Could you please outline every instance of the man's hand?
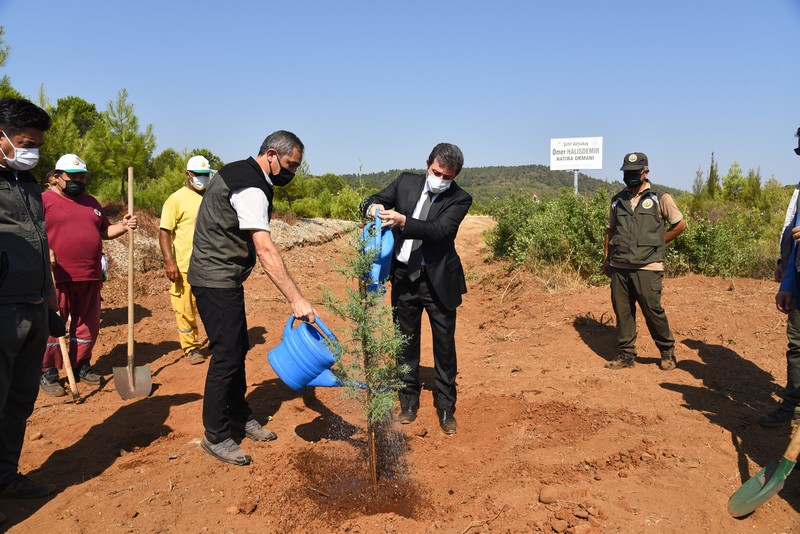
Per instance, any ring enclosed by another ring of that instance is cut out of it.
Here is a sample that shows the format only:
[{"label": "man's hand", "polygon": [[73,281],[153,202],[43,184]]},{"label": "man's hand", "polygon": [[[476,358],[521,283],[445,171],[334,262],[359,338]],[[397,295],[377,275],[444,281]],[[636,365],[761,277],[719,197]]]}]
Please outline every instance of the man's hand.
[{"label": "man's hand", "polygon": [[50,336],[58,338],[66,335],[66,328],[64,320],[59,316],[57,312],[51,309],[48,309],[48,329]]},{"label": "man's hand", "polygon": [[385,207],[381,204],[374,204],[369,207],[367,211],[367,215],[370,217],[375,217],[376,211],[378,210],[383,211]]},{"label": "man's hand", "polygon": [[172,282],[177,282],[181,278],[179,270],[177,265],[174,261],[172,262],[165,262],[165,272],[168,279]]},{"label": "man's hand", "polygon": [[792,310],[793,306],[793,293],[788,291],[779,291],[776,295],[775,300],[777,309],[782,312],[788,314]]},{"label": "man's hand", "polygon": [[377,216],[383,221],[383,225],[389,228],[397,227],[402,228],[405,226],[406,220],[406,216],[396,211],[392,210],[388,210],[382,211]]},{"label": "man's hand", "polygon": [[608,258],[604,258],[602,264],[602,271],[605,275],[610,277],[611,275],[611,269]]},{"label": "man's hand", "polygon": [[138,221],[135,215],[127,214],[123,218],[122,224],[129,230],[135,230],[138,225]]},{"label": "man's hand", "polygon": [[293,317],[299,320],[302,320],[311,323],[315,322],[316,311],[311,303],[301,296],[300,298],[290,304]]},{"label": "man's hand", "polygon": [[792,239],[796,242],[800,243],[800,225],[796,227],[792,228]]}]

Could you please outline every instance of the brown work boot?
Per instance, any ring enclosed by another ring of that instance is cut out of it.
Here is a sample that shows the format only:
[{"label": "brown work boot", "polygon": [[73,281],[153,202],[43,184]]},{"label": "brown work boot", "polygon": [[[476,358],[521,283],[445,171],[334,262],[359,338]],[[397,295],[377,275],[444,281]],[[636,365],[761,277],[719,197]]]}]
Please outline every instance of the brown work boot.
[{"label": "brown work boot", "polygon": [[665,371],[669,371],[675,369],[677,364],[676,363],[676,359],[673,353],[663,353],[661,356],[660,364],[660,369]]},{"label": "brown work boot", "polygon": [[197,349],[193,349],[185,354],[184,358],[187,362],[192,365],[196,365],[205,362],[205,358],[201,352]]},{"label": "brown work boot", "polygon": [[627,368],[632,368],[635,364],[635,356],[628,354],[620,354],[613,360],[607,363],[604,367],[608,369],[617,370]]}]

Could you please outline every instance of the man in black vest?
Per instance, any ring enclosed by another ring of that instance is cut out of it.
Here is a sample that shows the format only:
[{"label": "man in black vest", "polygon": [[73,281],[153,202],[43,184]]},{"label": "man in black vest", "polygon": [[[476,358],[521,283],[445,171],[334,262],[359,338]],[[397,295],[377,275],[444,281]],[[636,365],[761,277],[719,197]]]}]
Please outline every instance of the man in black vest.
[{"label": "man in black vest", "polygon": [[365,201],[366,214],[374,217],[375,210],[380,210],[379,216],[395,233],[395,251],[391,277],[392,283],[391,297],[395,320],[409,340],[400,361],[410,366],[411,372],[402,378],[405,386],[399,393],[401,412],[397,421],[407,425],[415,420],[419,405],[420,387],[419,375],[421,315],[424,308],[428,315],[432,329],[436,392],[435,400],[440,427],[447,434],[454,434],[458,428],[455,418],[457,365],[455,341],[456,311],[466,290],[464,272],[455,247],[456,234],[472,203],[472,197],[453,181],[463,166],[463,154],[457,146],[440,142],[428,157],[426,175],[403,173],[385,188]]},{"label": "man in black vest", "polygon": [[[663,263],[665,255],[665,244],[676,238],[687,227],[683,216],[668,193],[661,193],[653,189],[648,179],[649,173],[648,160],[643,152],[626,153],[621,169],[626,188],[612,198],[609,223],[604,239],[603,272],[611,277],[611,298],[617,321],[618,356],[604,367],[611,369],[633,368],[636,355],[636,302],[640,306],[650,333],[661,354],[660,368],[666,371],[675,369],[674,340],[665,311],[661,305],[661,293],[663,285]],[[670,227],[665,230],[666,222]]]},{"label": "man in black vest", "polygon": [[[779,427],[791,423],[800,425],[800,310],[798,310],[798,292],[800,285],[796,282],[800,274],[800,255],[797,254],[795,241],[800,241],[800,225],[796,224],[800,203],[800,184],[798,184],[787,209],[787,213],[781,238],[780,249],[781,256],[778,260],[775,277],[780,284],[779,290],[775,297],[777,310],[787,314],[787,330],[788,348],[786,353],[787,363],[787,384],[781,396],[783,401],[775,410],[759,417],[758,424],[767,427]],[[797,131],[798,143],[795,153],[800,157],[800,127]]]},{"label": "man in black vest", "polygon": [[275,434],[264,428],[256,421],[246,400],[245,356],[249,348],[244,300],[243,284],[258,260],[272,281],[290,303],[292,316],[314,323],[315,309],[301,294],[288,272],[280,254],[271,238],[269,225],[273,203],[273,187],[287,185],[302,162],[304,147],[298,136],[286,131],[276,131],[265,139],[256,158],[250,158],[223,166],[209,183],[198,213],[188,274],[188,280],[196,297],[198,310],[209,338],[212,355],[206,379],[203,407],[204,436],[200,448],[220,461],[246,466],[252,459],[238,445],[244,436],[257,441],[269,441],[276,438]]},{"label": "man in black vest", "polygon": [[[51,118],[43,109],[24,99],[4,98],[0,100],[0,490],[0,498],[43,498],[56,490],[54,485],[32,480],[18,471],[27,422],[33,410],[39,389],[42,362],[48,335],[63,336],[67,331],[58,314],[50,267],[50,252],[46,233],[41,190],[31,170],[39,161],[39,150],[52,123]],[[0,523],[6,517],[0,513]]]}]

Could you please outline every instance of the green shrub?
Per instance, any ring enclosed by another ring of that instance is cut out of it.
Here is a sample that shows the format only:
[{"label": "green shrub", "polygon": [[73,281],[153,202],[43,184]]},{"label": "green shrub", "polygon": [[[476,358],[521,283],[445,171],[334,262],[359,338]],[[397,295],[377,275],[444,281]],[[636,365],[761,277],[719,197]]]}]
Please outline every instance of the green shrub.
[{"label": "green shrub", "polygon": [[[495,257],[505,257],[536,270],[555,267],[565,271],[572,271],[591,283],[607,283],[608,279],[601,272],[604,233],[607,226],[610,203],[610,194],[602,189],[589,198],[564,190],[559,196],[536,203],[528,195],[516,195],[493,204],[490,209],[498,224],[488,233],[488,241]],[[671,275],[693,273],[711,276],[771,278],[778,251],[778,240],[786,204],[792,192],[769,182],[764,194],[755,198],[759,206],[747,206],[741,202],[726,202],[719,199],[701,198],[684,192],[678,198],[688,206],[684,214],[688,229],[666,247],[665,271]]]},{"label": "green shrub", "polygon": [[578,273],[584,278],[591,281],[602,281],[603,238],[608,219],[610,200],[609,194],[604,190],[599,191],[589,198],[564,190],[559,196],[537,204],[529,195],[519,194],[493,204],[489,210],[498,223],[489,234],[489,243],[496,257],[508,257],[519,263],[535,268],[547,265],[562,265]]}]

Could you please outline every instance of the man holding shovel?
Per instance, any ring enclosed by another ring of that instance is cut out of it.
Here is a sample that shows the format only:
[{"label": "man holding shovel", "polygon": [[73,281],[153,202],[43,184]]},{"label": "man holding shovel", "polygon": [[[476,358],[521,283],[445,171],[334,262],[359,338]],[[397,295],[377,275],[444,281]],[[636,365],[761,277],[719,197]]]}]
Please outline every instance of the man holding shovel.
[{"label": "man holding shovel", "polygon": [[45,227],[40,186],[30,170],[38,163],[38,151],[52,122],[45,110],[24,99],[0,98],[0,498],[35,498],[47,496],[55,490],[55,485],[33,481],[18,472],[19,462],[27,421],[33,410],[37,394],[42,359],[48,335],[60,336],[65,334],[64,323],[57,314],[49,261],[49,250]]},{"label": "man holding shovel", "polygon": [[[787,363],[787,384],[781,396],[783,400],[777,409],[758,418],[758,424],[767,427],[780,427],[791,423],[796,424],[800,423],[800,312],[798,308],[800,284],[796,284],[800,273],[800,255],[796,253],[797,246],[796,242],[800,242],[800,224],[797,223],[798,207],[800,203],[800,185],[799,183],[788,206],[780,244],[781,256],[778,261],[775,276],[780,285],[776,298],[776,308],[787,315],[787,328],[788,348],[786,353]],[[800,127],[797,131],[798,143],[795,153],[800,157]]]},{"label": "man holding shovel", "polygon": [[186,362],[193,365],[203,363],[206,359],[199,349],[201,344],[198,335],[196,300],[186,279],[192,250],[192,242],[198,210],[212,172],[209,162],[204,156],[192,156],[188,161],[184,186],[169,197],[163,205],[160,222],[159,242],[164,262],[166,275],[172,283],[170,291],[172,307],[176,317],[180,342]]},{"label": "man holding shovel", "polygon": [[[99,332],[100,318],[100,293],[103,281],[102,256],[102,240],[115,239],[137,227],[137,217],[126,214],[120,223],[111,224],[99,202],[92,196],[84,192],[88,170],[84,161],[75,154],[66,154],[57,160],[55,169],[56,187],[42,194],[48,239],[55,254],[55,262],[52,267],[56,283],[56,293],[62,318],[70,317],[70,332],[69,355],[72,366],[77,372],[76,379],[91,384],[100,384],[103,378],[91,368],[92,350]],[[42,367],[41,390],[52,396],[62,396],[66,393],[60,383],[58,369],[62,368],[62,356],[58,338],[49,337]]]},{"label": "man holding shovel", "polygon": [[255,419],[245,397],[246,391],[245,358],[249,348],[243,286],[257,260],[290,304],[292,316],[299,319],[314,322],[316,311],[309,301],[304,298],[289,274],[281,256],[270,236],[270,225],[274,186],[285,186],[292,180],[303,159],[304,146],[297,136],[288,131],[276,131],[265,139],[256,158],[252,157],[223,166],[209,183],[198,213],[188,274],[188,280],[196,297],[198,310],[205,326],[212,354],[205,385],[203,408],[204,436],[201,441],[202,450],[221,461],[238,465],[248,465],[252,459],[237,444],[245,436],[256,441],[269,441],[276,438],[274,433],[262,427]]}]

